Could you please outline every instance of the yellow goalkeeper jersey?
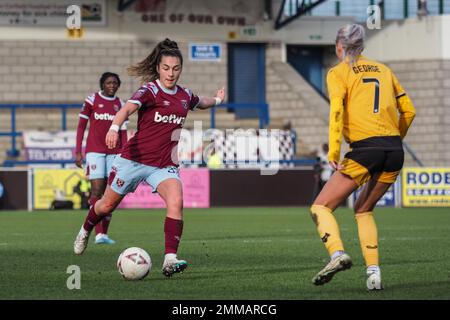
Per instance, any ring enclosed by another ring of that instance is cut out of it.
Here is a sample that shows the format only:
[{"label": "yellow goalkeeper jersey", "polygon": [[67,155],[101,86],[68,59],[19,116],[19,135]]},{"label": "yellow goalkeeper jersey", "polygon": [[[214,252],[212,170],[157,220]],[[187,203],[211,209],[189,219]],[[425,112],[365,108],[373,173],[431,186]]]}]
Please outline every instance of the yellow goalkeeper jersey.
[{"label": "yellow goalkeeper jersey", "polygon": [[[414,107],[408,98],[403,88],[391,70],[383,64],[369,59],[360,55],[358,59],[353,65],[343,61],[328,71],[327,83],[331,107],[330,114],[329,143],[330,147],[329,160],[338,161],[342,133],[347,143],[351,143],[372,137],[385,136],[399,136],[403,138],[415,114]],[[401,120],[408,117],[406,121]]]}]

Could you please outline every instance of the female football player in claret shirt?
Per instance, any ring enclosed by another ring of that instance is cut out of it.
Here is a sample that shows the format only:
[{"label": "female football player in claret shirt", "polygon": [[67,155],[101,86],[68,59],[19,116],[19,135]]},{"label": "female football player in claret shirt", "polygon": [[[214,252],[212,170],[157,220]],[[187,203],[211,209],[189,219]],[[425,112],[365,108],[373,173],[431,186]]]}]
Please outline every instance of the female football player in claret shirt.
[{"label": "female football player in claret shirt", "polygon": [[106,137],[106,144],[111,149],[116,148],[119,138],[118,130],[127,118],[136,111],[138,112],[137,131],[124,147],[121,154],[114,161],[105,194],[91,208],[76,238],[74,245],[74,252],[81,255],[86,248],[90,232],[99,221],[114,210],[126,194],[134,191],[141,182],[146,181],[164,200],[167,210],[164,226],[165,238],[165,254],[162,272],[167,277],[171,277],[175,273],[182,272],[187,266],[187,261],[177,259],[177,253],[183,229],[183,199],[182,188],[177,165],[177,149],[179,134],[189,111],[199,109],[208,109],[223,102],[225,95],[224,87],[216,92],[215,97],[200,97],[194,94],[188,89],[177,85],[183,66],[183,58],[176,42],[166,39],[157,45],[147,58],[128,69],[130,75],[139,76],[144,84],[137,90],[116,115]]},{"label": "female football player in claret shirt", "polygon": [[[127,139],[126,120],[121,128],[119,137],[115,148],[108,148],[105,142],[107,132],[108,132],[114,117],[122,107],[123,103],[116,95],[121,83],[119,76],[116,73],[104,72],[100,79],[100,91],[92,94],[86,98],[79,115],[79,119],[76,138],[76,165],[82,169],[83,163],[82,144],[86,127],[90,123],[85,152],[86,156],[85,173],[91,184],[90,198],[89,202],[92,206],[103,195],[113,160],[120,151]],[[116,242],[108,237],[108,230],[112,215],[108,214],[103,217],[100,223],[95,226],[96,235],[95,244],[113,244]]]},{"label": "female football player in claret shirt", "polygon": [[[332,213],[359,186],[364,186],[355,204],[354,209],[360,243],[366,266],[367,290],[382,290],[379,262],[377,229],[373,215],[373,209],[378,201],[395,181],[403,165],[404,155],[402,140],[405,136],[415,116],[414,106],[392,71],[385,65],[360,55],[364,47],[364,28],[354,23],[338,30],[336,41],[336,53],[341,62],[328,72],[327,81],[330,103],[329,144],[328,161],[335,171],[315,200],[311,208],[311,214],[321,238],[331,258],[330,262],[313,278],[314,285],[322,285],[330,281],[335,274],[352,266],[351,258],[344,250],[337,223]],[[339,163],[342,134],[350,145],[351,151],[346,154],[343,160]]]}]

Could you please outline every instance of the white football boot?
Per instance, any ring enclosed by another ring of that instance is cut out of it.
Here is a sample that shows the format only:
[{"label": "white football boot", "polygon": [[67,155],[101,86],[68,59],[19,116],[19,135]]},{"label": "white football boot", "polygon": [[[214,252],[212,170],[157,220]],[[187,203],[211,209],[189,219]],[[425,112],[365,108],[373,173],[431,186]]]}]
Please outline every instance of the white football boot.
[{"label": "white football boot", "polygon": [[367,283],[366,281],[368,291],[384,290],[383,289],[383,288],[381,280],[381,272],[379,268],[368,267],[366,272],[367,276]]},{"label": "white football boot", "polygon": [[85,250],[88,244],[89,236],[90,236],[90,232],[86,231],[82,226],[75,240],[74,245],[74,253],[78,255],[81,255]]},{"label": "white football boot", "polygon": [[181,273],[186,269],[188,265],[186,261],[184,260],[178,260],[176,254],[166,254],[165,257],[163,265],[162,272],[167,278],[169,278],[175,273]]},{"label": "white football boot", "polygon": [[345,253],[343,253],[333,259],[331,259],[329,263],[311,280],[316,285],[322,285],[331,281],[334,275],[339,272],[348,269],[350,269],[352,265],[352,261],[349,255]]}]

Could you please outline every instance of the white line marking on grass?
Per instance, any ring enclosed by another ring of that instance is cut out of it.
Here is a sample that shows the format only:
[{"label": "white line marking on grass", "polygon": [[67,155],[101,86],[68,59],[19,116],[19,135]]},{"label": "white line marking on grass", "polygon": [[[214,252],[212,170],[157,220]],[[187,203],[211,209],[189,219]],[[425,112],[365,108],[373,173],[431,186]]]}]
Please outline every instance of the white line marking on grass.
[{"label": "white line marking on grass", "polygon": [[387,231],[385,230],[395,231],[400,230],[402,231],[407,230],[411,231],[412,230],[449,230],[450,228],[447,226],[431,226],[427,227],[423,226],[418,226],[404,227],[400,226],[398,227],[384,227],[381,229]]},{"label": "white line marking on grass", "polygon": [[262,243],[283,242],[315,242],[320,241],[320,239],[312,238],[311,239],[305,238],[300,238],[296,239],[263,239],[259,240],[255,239],[219,239],[197,240],[182,240],[185,242],[204,243],[221,241],[232,242],[255,243]]},{"label": "white line marking on grass", "polygon": [[411,240],[415,241],[432,240],[436,240],[447,239],[447,237],[396,237],[394,238],[390,238],[389,240],[407,241],[411,241]]}]

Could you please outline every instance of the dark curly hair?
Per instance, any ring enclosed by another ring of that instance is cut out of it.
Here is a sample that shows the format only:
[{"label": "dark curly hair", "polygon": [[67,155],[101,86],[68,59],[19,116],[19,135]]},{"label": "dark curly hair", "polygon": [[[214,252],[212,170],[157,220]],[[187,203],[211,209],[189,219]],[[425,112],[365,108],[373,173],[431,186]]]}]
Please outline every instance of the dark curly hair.
[{"label": "dark curly hair", "polygon": [[143,83],[151,81],[154,81],[160,77],[157,71],[157,67],[159,64],[163,56],[169,56],[178,57],[182,66],[183,60],[181,52],[178,47],[176,42],[166,38],[166,39],[158,43],[150,54],[142,61],[138,63],[127,68],[128,74],[131,76],[135,76],[140,78]]}]

